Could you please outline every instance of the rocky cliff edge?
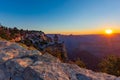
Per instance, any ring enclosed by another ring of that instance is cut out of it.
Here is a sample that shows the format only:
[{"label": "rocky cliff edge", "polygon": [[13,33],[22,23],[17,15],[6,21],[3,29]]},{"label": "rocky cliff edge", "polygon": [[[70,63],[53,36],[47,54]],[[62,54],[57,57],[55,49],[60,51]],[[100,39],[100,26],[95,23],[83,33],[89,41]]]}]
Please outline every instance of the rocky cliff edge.
[{"label": "rocky cliff edge", "polygon": [[13,43],[6,41],[0,41],[0,80],[120,80],[120,78],[115,76],[109,75],[105,73],[97,73],[90,70],[85,69],[81,68],[74,64],[63,63],[62,64],[60,60],[47,53],[43,54],[40,52],[36,50],[28,50],[15,43]]}]

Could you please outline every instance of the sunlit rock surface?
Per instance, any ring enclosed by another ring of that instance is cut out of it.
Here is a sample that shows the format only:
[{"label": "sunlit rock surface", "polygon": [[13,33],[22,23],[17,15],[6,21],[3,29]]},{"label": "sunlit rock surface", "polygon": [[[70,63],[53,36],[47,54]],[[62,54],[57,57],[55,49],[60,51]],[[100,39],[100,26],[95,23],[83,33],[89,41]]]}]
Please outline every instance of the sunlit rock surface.
[{"label": "sunlit rock surface", "polygon": [[105,73],[97,73],[90,70],[85,69],[81,68],[80,69],[77,65],[71,64],[63,63],[58,59],[47,53],[43,54],[40,52],[36,50],[28,50],[18,45],[18,44],[5,41],[0,41],[0,80],[120,80],[120,78],[115,76],[109,75]]}]

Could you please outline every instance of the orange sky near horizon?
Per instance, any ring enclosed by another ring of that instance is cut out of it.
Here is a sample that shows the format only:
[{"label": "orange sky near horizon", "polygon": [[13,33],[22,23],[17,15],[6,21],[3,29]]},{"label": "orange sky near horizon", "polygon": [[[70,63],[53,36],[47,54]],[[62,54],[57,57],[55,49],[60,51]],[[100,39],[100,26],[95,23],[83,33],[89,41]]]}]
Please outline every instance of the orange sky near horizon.
[{"label": "orange sky near horizon", "polygon": [[70,35],[70,34],[75,35],[85,35],[98,34],[106,34],[106,32],[104,32],[108,29],[111,29],[113,32],[113,34],[116,33],[120,33],[119,30],[120,32],[120,29],[118,29],[106,28],[107,29],[95,30],[90,30],[80,31],[82,30],[78,31],[80,30],[74,31],[67,31],[67,30],[62,32],[62,31],[57,32],[59,33],[54,32],[48,33],[46,31],[46,34],[57,34]]},{"label": "orange sky near horizon", "polygon": [[[71,35],[69,34],[76,35],[85,35],[98,34],[106,34],[106,32],[104,32],[108,29],[111,29],[114,35],[114,33],[120,33],[120,25],[107,23],[105,24],[101,24],[97,25],[94,29],[93,27],[89,27],[85,28],[83,26],[83,29],[79,29],[79,25],[78,27],[73,29],[69,28],[62,30],[58,28],[57,31],[53,29],[52,30],[50,33],[48,29],[48,31],[45,30],[45,33],[49,34],[58,34]],[[72,25],[72,27],[73,27],[73,26]],[[56,32],[57,32],[58,33],[56,33]]]}]

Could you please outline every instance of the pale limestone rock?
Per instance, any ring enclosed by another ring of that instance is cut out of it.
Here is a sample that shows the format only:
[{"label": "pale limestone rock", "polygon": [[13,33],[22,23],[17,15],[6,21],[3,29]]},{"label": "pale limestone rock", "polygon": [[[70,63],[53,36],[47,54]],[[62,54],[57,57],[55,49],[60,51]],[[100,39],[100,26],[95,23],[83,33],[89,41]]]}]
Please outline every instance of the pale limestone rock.
[{"label": "pale limestone rock", "polygon": [[109,75],[105,73],[99,73],[89,70],[81,68],[74,64],[71,64],[63,63],[58,59],[47,53],[46,53],[42,55],[42,53],[36,50],[29,50],[25,49],[17,44],[16,43],[12,43],[5,41],[0,41],[0,75],[0,80],[120,80],[120,77],[112,76],[114,75]]},{"label": "pale limestone rock", "polygon": [[[19,57],[27,56],[38,55],[38,56],[42,55],[42,53],[36,50],[27,50],[17,44],[11,44],[8,46],[2,47],[0,50],[0,63],[7,61],[7,60]],[[5,42],[5,44],[6,44],[6,43]],[[2,45],[3,45],[3,44],[2,43]]]},{"label": "pale limestone rock", "polygon": [[114,80],[120,80],[120,77],[119,77]]},{"label": "pale limestone rock", "polygon": [[51,54],[46,53],[44,54],[39,57],[39,61],[46,62],[52,62],[57,63],[61,63],[61,61],[57,58],[51,55]]}]

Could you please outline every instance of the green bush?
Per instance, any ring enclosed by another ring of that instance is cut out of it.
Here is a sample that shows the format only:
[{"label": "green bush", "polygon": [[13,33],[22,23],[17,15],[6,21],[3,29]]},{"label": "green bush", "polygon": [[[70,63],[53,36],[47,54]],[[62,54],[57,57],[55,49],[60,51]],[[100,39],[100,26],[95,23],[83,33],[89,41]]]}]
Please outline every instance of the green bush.
[{"label": "green bush", "polygon": [[66,60],[66,58],[65,53],[58,49],[58,47],[47,47],[46,49],[45,47],[45,52],[47,52],[52,55],[58,58],[63,62],[67,61]]},{"label": "green bush", "polygon": [[115,55],[111,55],[106,57],[101,61],[101,63],[99,65],[100,71],[110,74],[118,76],[120,76],[120,57],[114,56]]},{"label": "green bush", "polygon": [[24,45],[25,44],[28,46],[33,46],[32,41],[30,41],[30,40],[26,38],[24,41]]},{"label": "green bush", "polygon": [[84,62],[82,62],[79,58],[75,61],[75,65],[76,63],[79,67],[86,68],[86,66]]}]

